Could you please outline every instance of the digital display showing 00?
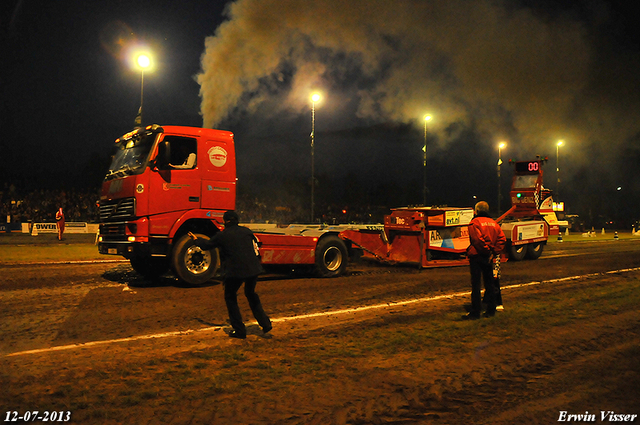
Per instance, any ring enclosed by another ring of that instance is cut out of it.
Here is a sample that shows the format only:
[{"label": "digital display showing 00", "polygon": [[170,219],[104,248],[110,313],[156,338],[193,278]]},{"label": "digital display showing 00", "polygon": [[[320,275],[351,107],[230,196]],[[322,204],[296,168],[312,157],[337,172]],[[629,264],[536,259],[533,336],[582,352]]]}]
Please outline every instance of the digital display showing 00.
[{"label": "digital display showing 00", "polygon": [[523,162],[516,162],[515,167],[515,171],[518,173],[532,173],[536,174],[540,173],[540,162],[538,161],[527,161]]}]

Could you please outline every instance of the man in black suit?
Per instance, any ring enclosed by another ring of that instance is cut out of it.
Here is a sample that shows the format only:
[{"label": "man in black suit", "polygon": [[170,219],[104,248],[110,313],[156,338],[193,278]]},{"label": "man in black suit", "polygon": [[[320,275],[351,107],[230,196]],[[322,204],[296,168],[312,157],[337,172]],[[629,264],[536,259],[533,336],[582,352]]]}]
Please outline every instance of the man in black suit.
[{"label": "man in black suit", "polygon": [[209,240],[198,238],[190,234],[199,248],[207,250],[216,248],[220,249],[224,270],[224,296],[228,311],[231,325],[234,330],[230,332],[229,337],[246,339],[246,330],[237,301],[237,292],[244,282],[244,292],[254,316],[265,334],[272,329],[271,321],[263,309],[259,296],[255,291],[258,275],[264,271],[260,260],[257,240],[252,231],[246,227],[240,226],[238,214],[234,211],[226,211],[223,216],[225,227],[223,231],[217,233]]}]

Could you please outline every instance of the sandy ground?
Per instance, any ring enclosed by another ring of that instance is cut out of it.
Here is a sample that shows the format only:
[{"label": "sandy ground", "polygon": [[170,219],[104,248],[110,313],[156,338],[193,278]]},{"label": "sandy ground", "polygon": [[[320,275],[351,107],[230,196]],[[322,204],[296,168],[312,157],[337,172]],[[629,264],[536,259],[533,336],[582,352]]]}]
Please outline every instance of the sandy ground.
[{"label": "sandy ground", "polygon": [[[600,413],[640,414],[640,318],[637,303],[640,292],[640,270],[609,274],[595,272],[587,266],[598,261],[583,261],[584,277],[571,280],[575,259],[525,264],[529,269],[506,267],[514,287],[505,287],[506,311],[491,319],[467,322],[460,320],[467,297],[467,271],[460,268],[432,272],[426,283],[424,270],[361,267],[342,279],[264,279],[257,287],[274,321],[274,331],[266,338],[251,320],[247,341],[229,339],[219,284],[200,288],[182,288],[167,281],[152,286],[140,281],[126,265],[113,265],[0,268],[2,296],[0,400],[1,412],[43,410],[71,411],[71,423],[94,424],[526,424],[556,424],[563,414],[595,414],[595,423],[605,423]],[[603,261],[611,270],[637,266],[637,252]],[[540,284],[517,286],[532,281],[528,275],[542,265],[546,272],[566,270]]]}]

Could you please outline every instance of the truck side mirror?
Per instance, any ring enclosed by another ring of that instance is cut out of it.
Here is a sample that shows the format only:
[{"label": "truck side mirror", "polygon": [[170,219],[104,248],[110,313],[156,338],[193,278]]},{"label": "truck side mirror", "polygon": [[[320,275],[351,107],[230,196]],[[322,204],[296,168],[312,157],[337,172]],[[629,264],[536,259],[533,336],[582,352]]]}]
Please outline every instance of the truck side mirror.
[{"label": "truck side mirror", "polygon": [[170,162],[171,154],[170,143],[166,141],[163,141],[158,144],[158,153],[155,159],[154,164],[154,168],[161,169],[166,169]]}]

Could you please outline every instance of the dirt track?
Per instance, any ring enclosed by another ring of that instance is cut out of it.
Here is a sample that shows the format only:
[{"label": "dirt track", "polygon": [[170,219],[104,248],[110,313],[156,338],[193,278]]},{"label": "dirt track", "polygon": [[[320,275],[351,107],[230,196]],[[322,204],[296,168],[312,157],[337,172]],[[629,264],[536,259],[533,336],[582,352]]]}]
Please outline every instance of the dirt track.
[{"label": "dirt track", "polygon": [[[323,424],[408,423],[556,423],[560,412],[578,413],[614,410],[618,413],[638,413],[640,319],[636,300],[629,299],[629,288],[640,289],[640,272],[635,271],[505,289],[507,311],[494,319],[468,323],[459,321],[465,297],[393,304],[469,290],[466,268],[417,271],[412,268],[392,268],[363,264],[352,267],[348,277],[333,279],[264,277],[257,288],[275,324],[272,338],[265,339],[253,324],[247,341],[230,340],[225,336],[226,318],[219,284],[198,288],[182,288],[168,277],[154,286],[137,278],[127,265],[101,264],[80,266],[14,266],[0,268],[0,284],[3,312],[0,330],[3,358],[1,387],[11,389],[0,398],[4,410],[71,409],[78,423],[216,423]],[[579,244],[548,250],[544,260],[505,264],[506,283],[511,285],[639,267],[637,242],[591,248]],[[91,342],[96,344],[30,354],[19,352]],[[149,339],[135,338],[175,331],[188,332]],[[625,302],[615,303],[610,298],[617,293],[624,294]],[[355,312],[349,308],[392,304]],[[307,313],[318,313],[316,317],[300,318]]]}]

